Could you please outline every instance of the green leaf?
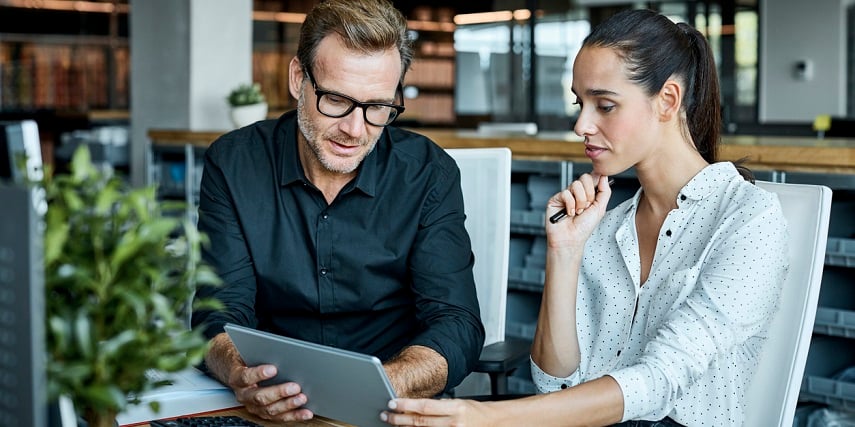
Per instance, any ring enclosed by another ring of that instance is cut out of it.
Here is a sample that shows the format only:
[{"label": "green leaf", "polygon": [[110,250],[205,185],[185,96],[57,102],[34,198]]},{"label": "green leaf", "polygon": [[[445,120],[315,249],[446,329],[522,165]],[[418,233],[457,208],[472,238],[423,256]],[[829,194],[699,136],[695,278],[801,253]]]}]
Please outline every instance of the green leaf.
[{"label": "green leaf", "polygon": [[93,347],[92,344],[92,335],[91,324],[86,312],[82,310],[79,310],[74,321],[74,335],[79,350],[83,356],[88,358],[92,356]]}]

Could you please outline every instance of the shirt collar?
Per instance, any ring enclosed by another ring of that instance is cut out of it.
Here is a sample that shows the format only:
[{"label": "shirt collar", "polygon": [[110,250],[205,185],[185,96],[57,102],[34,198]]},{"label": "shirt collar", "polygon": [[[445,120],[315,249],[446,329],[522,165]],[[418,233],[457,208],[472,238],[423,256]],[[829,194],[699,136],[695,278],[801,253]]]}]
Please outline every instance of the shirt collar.
[{"label": "shirt collar", "polygon": [[678,197],[678,201],[684,196],[689,199],[694,200],[700,200],[714,193],[717,189],[721,187],[722,182],[730,181],[739,174],[734,165],[730,162],[716,162],[705,167],[697,174],[682,188]]},{"label": "shirt collar", "polygon": [[[278,128],[274,135],[281,150],[280,185],[285,186],[295,183],[305,183],[311,185],[303,170],[300,160],[297,146],[298,142],[297,137],[298,128],[295,110],[285,114],[279,119]],[[378,167],[378,151],[385,148],[388,140],[388,132],[385,128],[374,149],[362,162],[358,169],[356,178],[343,188],[342,193],[346,193],[355,189],[359,190],[371,197],[375,196],[379,174]]]},{"label": "shirt collar", "polygon": [[[715,192],[721,185],[722,181],[729,181],[735,176],[740,174],[731,162],[716,162],[705,167],[688,182],[681,190],[677,197],[677,201],[678,207],[683,201],[683,195],[688,200],[696,201],[701,200]],[[643,190],[639,188],[630,202],[625,207],[624,213],[629,213],[637,208]]]}]

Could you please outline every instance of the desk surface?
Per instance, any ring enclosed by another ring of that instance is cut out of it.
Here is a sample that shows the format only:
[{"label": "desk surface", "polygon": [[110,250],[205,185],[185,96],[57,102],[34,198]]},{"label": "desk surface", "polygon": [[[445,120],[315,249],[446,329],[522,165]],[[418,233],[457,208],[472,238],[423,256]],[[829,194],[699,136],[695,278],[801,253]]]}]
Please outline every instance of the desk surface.
[{"label": "desk surface", "polygon": [[[771,169],[775,170],[855,174],[855,139],[772,136],[744,136],[724,135],[720,146],[719,159],[732,161],[747,158],[747,167],[754,169]],[[509,133],[480,133],[475,131],[435,129],[415,129],[413,130],[432,139],[445,148],[504,147],[510,148],[515,158],[550,160],[588,161],[580,138],[571,132],[544,132],[531,136]],[[199,147],[206,147],[226,131],[206,131],[160,130],[152,129],[148,133],[153,145],[164,146],[183,146],[187,144]]]},{"label": "desk surface", "polygon": [[[238,408],[206,413],[198,416],[228,416],[233,415],[241,417],[266,427],[328,427],[332,426],[337,427],[356,427],[351,425],[326,418],[317,416],[314,419],[306,421],[280,422],[265,421],[251,414],[243,408]],[[139,427],[148,427],[147,423]]]}]

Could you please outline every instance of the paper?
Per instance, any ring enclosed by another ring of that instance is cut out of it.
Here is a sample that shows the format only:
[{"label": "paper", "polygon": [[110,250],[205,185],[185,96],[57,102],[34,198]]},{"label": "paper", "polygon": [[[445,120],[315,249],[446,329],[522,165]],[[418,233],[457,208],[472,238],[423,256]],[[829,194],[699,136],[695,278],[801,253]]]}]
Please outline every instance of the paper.
[{"label": "paper", "polygon": [[[243,406],[236,401],[233,392],[227,387],[194,368],[190,368],[176,373],[165,373],[153,370],[146,373],[150,379],[157,380],[168,379],[172,384],[154,389],[140,396],[141,403],[130,405],[121,413],[117,417],[117,421],[120,426],[129,426],[146,423],[155,419],[170,418]],[[159,412],[154,412],[148,404],[154,401],[160,402]]]}]

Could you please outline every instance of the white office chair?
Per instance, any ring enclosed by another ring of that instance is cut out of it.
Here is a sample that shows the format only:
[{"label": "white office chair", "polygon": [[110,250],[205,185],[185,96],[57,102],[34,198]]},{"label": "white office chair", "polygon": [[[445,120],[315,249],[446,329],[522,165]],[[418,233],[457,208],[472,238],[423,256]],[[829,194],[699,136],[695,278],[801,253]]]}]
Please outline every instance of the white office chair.
[{"label": "white office chair", "polygon": [[[461,185],[464,198],[466,218],[465,226],[470,236],[475,257],[474,274],[482,321],[486,331],[485,346],[475,372],[488,374],[492,394],[504,394],[507,389],[507,375],[528,358],[528,343],[505,342],[505,331],[510,222],[510,193],[511,151],[506,148],[466,148],[445,150],[455,159],[461,172]],[[459,395],[485,394],[486,385],[483,375],[473,374],[454,390]]]},{"label": "white office chair", "polygon": [[783,287],[779,310],[770,327],[769,336],[762,353],[758,371],[748,390],[746,406],[746,426],[792,426],[814,324],[824,262],[831,206],[831,190],[825,186],[775,183],[757,181],[758,186],[778,195],[788,224],[789,238],[789,271]]}]

